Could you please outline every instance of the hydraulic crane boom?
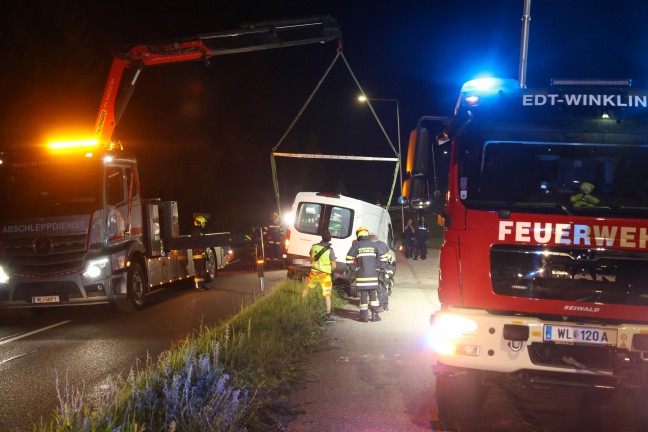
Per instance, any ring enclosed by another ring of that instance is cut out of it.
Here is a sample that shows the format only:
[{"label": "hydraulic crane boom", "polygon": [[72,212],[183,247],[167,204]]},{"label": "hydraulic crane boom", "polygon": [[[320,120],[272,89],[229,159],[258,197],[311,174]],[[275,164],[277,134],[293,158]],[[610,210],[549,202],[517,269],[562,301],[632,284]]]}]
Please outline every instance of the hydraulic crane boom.
[{"label": "hydraulic crane boom", "polygon": [[[96,119],[94,134],[101,144],[108,144],[131,96],[140,73],[145,67],[189,61],[205,61],[214,56],[247,52],[318,43],[324,43],[341,38],[341,31],[335,20],[329,16],[319,16],[307,18],[243,24],[238,30],[211,33],[175,40],[146,43],[133,46],[126,51],[115,53]],[[125,92],[120,92],[121,81],[127,69],[133,69],[133,76]],[[119,98],[118,110],[114,109]]]}]

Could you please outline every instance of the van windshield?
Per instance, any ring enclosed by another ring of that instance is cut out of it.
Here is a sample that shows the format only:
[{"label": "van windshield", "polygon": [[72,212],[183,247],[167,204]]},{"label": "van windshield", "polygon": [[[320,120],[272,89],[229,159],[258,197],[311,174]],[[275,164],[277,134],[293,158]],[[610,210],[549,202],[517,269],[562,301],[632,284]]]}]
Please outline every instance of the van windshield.
[{"label": "van windshield", "polygon": [[352,209],[319,203],[302,202],[299,205],[295,222],[295,227],[297,231],[308,234],[321,235],[324,230],[330,230],[332,238],[346,238],[350,236],[353,224],[354,211]]}]

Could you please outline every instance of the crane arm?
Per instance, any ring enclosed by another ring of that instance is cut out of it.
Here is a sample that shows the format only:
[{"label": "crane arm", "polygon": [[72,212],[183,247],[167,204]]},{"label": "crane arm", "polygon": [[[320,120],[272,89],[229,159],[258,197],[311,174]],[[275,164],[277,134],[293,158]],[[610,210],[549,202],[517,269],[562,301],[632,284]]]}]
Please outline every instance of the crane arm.
[{"label": "crane arm", "polygon": [[[335,20],[330,15],[295,19],[242,24],[237,30],[210,33],[174,40],[139,44],[131,47],[123,52],[114,53],[113,59],[95,122],[94,134],[100,143],[107,144],[111,142],[113,133],[131,96],[140,73],[144,68],[157,65],[191,61],[208,61],[213,56],[248,52],[326,42],[341,39],[341,31]],[[120,90],[125,71],[133,68],[134,73],[123,96]],[[120,104],[116,111],[117,99]]]}]

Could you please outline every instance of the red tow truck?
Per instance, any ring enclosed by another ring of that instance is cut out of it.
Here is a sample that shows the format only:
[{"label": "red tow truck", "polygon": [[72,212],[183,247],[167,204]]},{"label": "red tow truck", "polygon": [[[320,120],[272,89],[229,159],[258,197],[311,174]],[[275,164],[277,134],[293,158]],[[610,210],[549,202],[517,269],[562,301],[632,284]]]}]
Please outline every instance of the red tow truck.
[{"label": "red tow truck", "polygon": [[122,149],[113,134],[143,69],[151,66],[190,61],[207,61],[214,56],[316,43],[323,43],[340,38],[340,29],[330,16],[246,24],[238,29],[170,41],[141,44],[115,54],[97,115],[93,139],[54,142],[47,145],[0,152],[0,276],[0,308],[29,308],[114,303],[118,310],[129,311],[143,308],[147,295],[168,283],[194,276],[192,248],[207,249],[208,271],[212,274],[227,261],[227,245],[246,242],[246,236],[227,233],[208,234],[200,237],[179,236],[177,202],[142,198],[136,157]]}]

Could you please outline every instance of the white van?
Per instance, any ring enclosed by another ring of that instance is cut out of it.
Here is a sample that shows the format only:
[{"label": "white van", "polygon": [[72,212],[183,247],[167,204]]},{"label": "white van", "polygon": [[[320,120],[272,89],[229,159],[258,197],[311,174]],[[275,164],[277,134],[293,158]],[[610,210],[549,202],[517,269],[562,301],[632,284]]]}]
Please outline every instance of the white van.
[{"label": "white van", "polygon": [[292,215],[295,219],[288,223],[288,229],[286,233],[286,249],[288,277],[294,279],[300,279],[306,277],[310,271],[310,265],[309,254],[311,246],[321,241],[322,232],[328,229],[332,236],[332,247],[336,256],[337,266],[333,279],[335,285],[348,285],[350,279],[347,273],[346,255],[356,237],[356,230],[360,225],[368,228],[370,235],[374,235],[388,245],[392,252],[392,260],[395,261],[394,240],[391,218],[387,210],[379,206],[338,194],[309,192],[301,192],[296,195],[292,208]]}]

